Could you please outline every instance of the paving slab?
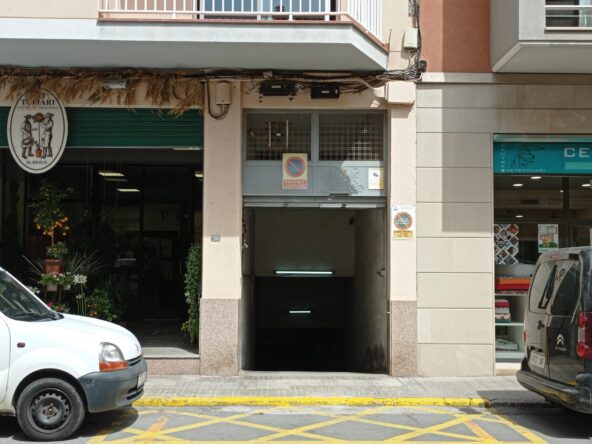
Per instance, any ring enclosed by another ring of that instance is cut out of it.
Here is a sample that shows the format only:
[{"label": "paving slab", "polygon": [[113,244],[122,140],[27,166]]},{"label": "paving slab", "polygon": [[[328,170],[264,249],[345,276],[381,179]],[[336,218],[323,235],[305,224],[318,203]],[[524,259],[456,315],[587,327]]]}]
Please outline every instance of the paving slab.
[{"label": "paving slab", "polygon": [[291,400],[296,404],[306,404],[307,399],[322,399],[333,400],[325,404],[338,404],[341,398],[344,404],[371,404],[381,399],[390,400],[390,405],[398,405],[397,400],[434,400],[435,405],[452,405],[461,406],[461,403],[446,403],[445,400],[481,400],[480,404],[466,402],[462,405],[508,406],[513,405],[540,405],[545,403],[545,399],[521,387],[513,376],[441,378],[435,377],[421,377],[395,378],[385,375],[375,375],[348,373],[252,372],[244,372],[237,376],[229,377],[217,377],[188,375],[174,376],[150,376],[145,387],[144,405],[150,405],[150,400],[160,399],[162,405],[168,400],[177,400],[178,405],[192,405],[181,402],[198,398],[204,400],[210,399],[225,400],[222,404],[241,404],[240,400],[254,399],[269,400],[268,405],[283,399]]}]

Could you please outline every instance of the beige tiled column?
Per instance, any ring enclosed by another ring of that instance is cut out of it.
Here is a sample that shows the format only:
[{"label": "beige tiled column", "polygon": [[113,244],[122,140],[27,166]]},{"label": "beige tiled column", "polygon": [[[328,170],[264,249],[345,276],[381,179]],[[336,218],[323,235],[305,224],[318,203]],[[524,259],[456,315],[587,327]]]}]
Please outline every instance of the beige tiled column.
[{"label": "beige tiled column", "polygon": [[[204,129],[205,139],[204,150],[203,245],[203,294],[201,302],[200,325],[200,347],[201,375],[236,375],[239,370],[239,304],[241,296],[241,246],[242,224],[242,174],[241,137],[242,119],[240,85],[236,81],[232,86],[232,104],[228,113],[224,119],[218,120],[213,118],[204,109]],[[212,92],[215,85],[211,85]]]},{"label": "beige tiled column", "polygon": [[390,374],[394,376],[408,376],[417,374],[417,291],[416,268],[416,239],[393,239],[391,227],[391,208],[395,205],[416,205],[416,114],[414,105],[393,107],[390,111],[390,143],[388,207],[389,233],[389,264],[390,352]]}]

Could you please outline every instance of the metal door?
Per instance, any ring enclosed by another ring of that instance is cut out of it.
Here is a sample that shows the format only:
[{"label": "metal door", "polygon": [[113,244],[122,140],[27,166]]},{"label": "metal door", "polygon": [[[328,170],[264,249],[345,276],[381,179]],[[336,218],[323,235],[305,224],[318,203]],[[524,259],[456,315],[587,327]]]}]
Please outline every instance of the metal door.
[{"label": "metal door", "polygon": [[3,319],[0,318],[0,403],[5,399],[8,381],[8,377],[10,360],[10,334],[7,326]]},{"label": "metal door", "polygon": [[552,262],[543,262],[538,267],[532,282],[529,294],[529,301],[525,320],[526,348],[526,354],[529,364],[530,369],[534,372],[545,376],[549,375],[547,358],[547,329],[548,319],[547,310],[550,300],[550,294],[549,289],[552,282],[555,269],[555,264]]}]

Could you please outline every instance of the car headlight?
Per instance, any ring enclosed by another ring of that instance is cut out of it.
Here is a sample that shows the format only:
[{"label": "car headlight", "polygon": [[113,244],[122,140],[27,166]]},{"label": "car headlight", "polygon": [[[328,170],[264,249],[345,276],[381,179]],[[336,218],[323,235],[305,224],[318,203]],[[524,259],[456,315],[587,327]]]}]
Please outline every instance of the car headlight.
[{"label": "car headlight", "polygon": [[107,372],[121,370],[128,368],[128,364],[126,360],[125,360],[121,351],[116,345],[108,343],[102,343],[99,355],[99,367],[101,372]]}]

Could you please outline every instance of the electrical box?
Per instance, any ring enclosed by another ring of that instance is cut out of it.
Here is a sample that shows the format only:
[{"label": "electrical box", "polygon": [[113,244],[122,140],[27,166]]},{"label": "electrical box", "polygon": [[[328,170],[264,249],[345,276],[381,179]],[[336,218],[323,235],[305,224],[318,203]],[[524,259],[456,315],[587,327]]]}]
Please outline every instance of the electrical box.
[{"label": "electrical box", "polygon": [[231,99],[231,84],[227,82],[218,82],[215,86],[215,96],[216,104],[221,106],[222,105],[230,105],[232,100]]},{"label": "electrical box", "polygon": [[408,81],[389,81],[385,87],[385,98],[388,104],[407,105],[411,105],[415,103],[416,95],[416,87],[415,83]]},{"label": "electrical box", "polygon": [[287,81],[281,81],[269,80],[261,83],[260,86],[259,91],[262,96],[292,96],[296,94],[296,83]]},{"label": "electrical box", "polygon": [[311,87],[311,99],[338,99],[340,96],[340,87],[337,85],[315,85]]},{"label": "electrical box", "polygon": [[409,28],[405,30],[403,42],[403,48],[410,50],[417,50],[419,46],[419,30],[416,28]]}]

